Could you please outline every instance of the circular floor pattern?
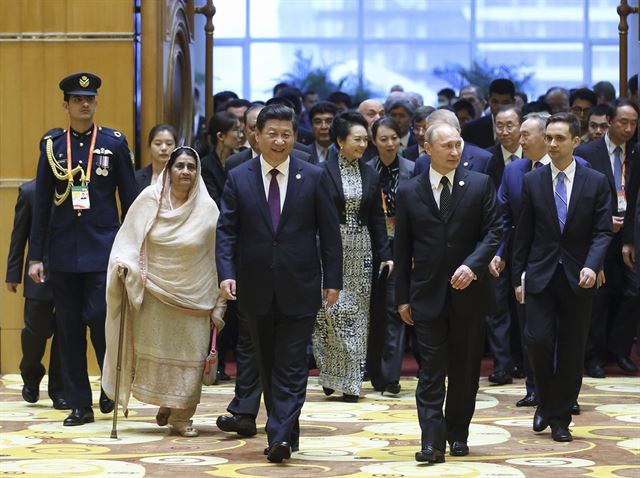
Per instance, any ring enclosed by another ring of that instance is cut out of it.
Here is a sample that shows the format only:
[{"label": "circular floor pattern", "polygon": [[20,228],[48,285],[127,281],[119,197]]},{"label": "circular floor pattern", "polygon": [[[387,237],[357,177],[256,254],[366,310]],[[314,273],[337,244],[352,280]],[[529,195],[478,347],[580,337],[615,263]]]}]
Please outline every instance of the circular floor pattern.
[{"label": "circular floor pattern", "polygon": [[590,460],[561,457],[544,457],[540,458],[536,457],[531,458],[518,458],[505,460],[508,463],[518,465],[542,467],[565,468],[589,467],[596,464]]},{"label": "circular floor pattern", "polygon": [[97,478],[120,478],[124,476],[128,478],[141,478],[145,476],[145,470],[143,466],[126,462],[111,460],[52,459],[4,461],[2,465],[3,474],[11,474],[29,476],[35,475],[50,478],[88,477]]},{"label": "circular floor pattern", "polygon": [[386,462],[374,465],[368,465],[361,468],[361,472],[369,474],[358,474],[352,475],[348,478],[358,478],[367,476],[394,477],[448,477],[491,478],[524,478],[525,476],[522,472],[515,468],[502,465],[498,465],[485,463],[467,462],[448,462],[441,464],[429,465],[412,462]]}]

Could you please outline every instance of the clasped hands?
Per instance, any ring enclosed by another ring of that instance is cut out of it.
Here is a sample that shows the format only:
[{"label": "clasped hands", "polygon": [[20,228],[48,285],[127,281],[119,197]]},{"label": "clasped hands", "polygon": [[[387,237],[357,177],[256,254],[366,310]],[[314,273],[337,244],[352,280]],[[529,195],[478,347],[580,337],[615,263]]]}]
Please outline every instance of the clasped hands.
[{"label": "clasped hands", "polygon": [[[233,279],[225,279],[220,284],[220,293],[225,300],[233,301],[237,300],[236,291],[236,281]],[[334,305],[338,299],[340,290],[336,289],[323,289],[323,307],[328,308]]]}]

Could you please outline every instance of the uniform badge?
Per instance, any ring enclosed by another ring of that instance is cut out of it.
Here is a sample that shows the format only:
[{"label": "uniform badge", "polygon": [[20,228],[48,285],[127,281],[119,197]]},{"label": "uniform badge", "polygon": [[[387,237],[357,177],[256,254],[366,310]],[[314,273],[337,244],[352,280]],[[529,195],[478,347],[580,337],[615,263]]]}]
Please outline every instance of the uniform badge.
[{"label": "uniform badge", "polygon": [[79,85],[83,88],[89,87],[90,81],[88,77],[83,75],[83,76],[80,77],[79,81]]},{"label": "uniform badge", "polygon": [[113,133],[116,138],[119,138],[123,135],[119,132],[117,131],[113,131],[115,132]]},{"label": "uniform badge", "polygon": [[113,154],[110,150],[103,148],[95,148],[94,151],[94,156],[97,166],[95,171],[97,175],[106,177],[109,173],[110,167],[110,159]]}]

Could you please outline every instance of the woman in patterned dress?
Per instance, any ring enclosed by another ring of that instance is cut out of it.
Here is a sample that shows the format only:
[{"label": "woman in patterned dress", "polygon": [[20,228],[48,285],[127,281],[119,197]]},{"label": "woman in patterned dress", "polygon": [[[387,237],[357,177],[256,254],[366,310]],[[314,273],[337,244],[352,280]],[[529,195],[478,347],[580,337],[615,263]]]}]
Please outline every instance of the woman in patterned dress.
[{"label": "woman in patterned dress", "polygon": [[321,308],[317,316],[313,339],[314,354],[320,373],[319,380],[326,395],[332,395],[336,390],[343,391],[343,402],[358,402],[366,357],[373,260],[373,247],[381,259],[380,272],[388,265],[390,275],[393,268],[392,255],[389,245],[381,202],[381,194],[378,175],[374,169],[361,160],[368,142],[367,121],[358,113],[347,111],[335,117],[331,127],[331,137],[339,151],[339,156],[322,163],[330,178],[330,193],[341,220],[340,225],[344,259],[343,272],[343,289],[336,304],[329,308]]}]

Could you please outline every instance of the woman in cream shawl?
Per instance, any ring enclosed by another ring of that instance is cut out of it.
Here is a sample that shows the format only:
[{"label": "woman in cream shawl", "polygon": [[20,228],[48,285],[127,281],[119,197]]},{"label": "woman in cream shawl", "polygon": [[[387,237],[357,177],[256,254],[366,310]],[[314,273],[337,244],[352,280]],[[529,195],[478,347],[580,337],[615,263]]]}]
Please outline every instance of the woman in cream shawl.
[{"label": "woman in cream shawl", "polygon": [[200,400],[203,369],[211,336],[210,321],[211,316],[220,331],[225,306],[224,299],[218,296],[218,283],[215,262],[215,229],[219,213],[218,208],[208,194],[200,173],[201,167],[197,153],[189,147],[179,147],[173,151],[165,169],[157,182],[143,190],[131,207],[114,242],[110,258],[107,279],[107,313],[106,330],[107,350],[104,363],[103,388],[109,397],[114,398],[115,390],[118,337],[122,300],[122,278],[127,271],[125,281],[128,300],[128,312],[123,323],[124,335],[119,400],[126,413],[130,394],[140,401],[161,406],[155,420],[160,425],[169,424],[184,436],[197,436],[198,432],[192,425],[191,419]]}]

